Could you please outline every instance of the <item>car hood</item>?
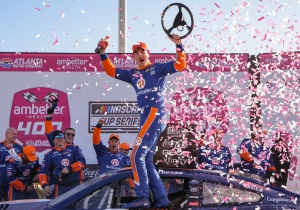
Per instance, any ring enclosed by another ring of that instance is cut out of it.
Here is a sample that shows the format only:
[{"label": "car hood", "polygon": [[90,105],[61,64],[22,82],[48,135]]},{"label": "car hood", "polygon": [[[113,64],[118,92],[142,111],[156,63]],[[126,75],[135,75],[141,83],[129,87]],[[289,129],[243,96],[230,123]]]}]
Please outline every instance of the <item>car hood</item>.
[{"label": "car hood", "polygon": [[29,199],[27,200],[18,200],[10,201],[0,202],[0,210],[4,209],[7,210],[19,210],[23,208],[24,209],[31,209],[38,210],[46,208],[51,200],[49,199]]}]

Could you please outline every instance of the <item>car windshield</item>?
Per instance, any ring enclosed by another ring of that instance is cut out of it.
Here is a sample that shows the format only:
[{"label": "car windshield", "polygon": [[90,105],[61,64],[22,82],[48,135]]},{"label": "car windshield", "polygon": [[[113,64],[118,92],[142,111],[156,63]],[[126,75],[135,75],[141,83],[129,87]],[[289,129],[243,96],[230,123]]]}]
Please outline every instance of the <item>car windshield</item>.
[{"label": "car windshield", "polygon": [[92,179],[80,185],[69,191],[54,199],[49,202],[49,206],[52,206],[57,204],[63,201],[70,196],[75,194],[99,182],[99,181],[111,176],[115,175],[120,171],[113,170],[115,171],[110,171],[100,175],[99,176]]}]

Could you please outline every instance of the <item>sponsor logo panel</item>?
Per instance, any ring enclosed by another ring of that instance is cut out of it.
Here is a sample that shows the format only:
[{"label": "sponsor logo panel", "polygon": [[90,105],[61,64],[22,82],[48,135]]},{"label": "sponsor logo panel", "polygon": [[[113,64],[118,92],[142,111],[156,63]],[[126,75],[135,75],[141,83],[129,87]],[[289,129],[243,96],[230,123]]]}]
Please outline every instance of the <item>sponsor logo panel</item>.
[{"label": "sponsor logo panel", "polygon": [[60,101],[54,112],[55,116],[52,123],[53,123],[54,130],[58,129],[63,131],[63,128],[70,127],[70,112],[68,102],[67,94],[59,90],[54,89],[50,88],[38,87],[34,88],[22,90],[14,94],[11,110],[10,117],[10,127],[16,128],[18,132],[18,140],[22,142],[24,146],[25,145],[34,145],[39,153],[51,147],[45,134],[45,127],[44,123],[47,112],[49,105],[46,101],[50,95],[54,95],[58,97]]},{"label": "sponsor logo panel", "polygon": [[2,66],[4,68],[10,68],[13,64],[13,60],[9,58],[2,58],[0,61],[0,66]]},{"label": "sponsor logo panel", "polygon": [[103,126],[102,133],[138,133],[140,124],[140,115],[138,106],[137,102],[130,101],[132,102],[89,102],[89,133],[92,133],[99,119],[103,119],[104,121]]}]

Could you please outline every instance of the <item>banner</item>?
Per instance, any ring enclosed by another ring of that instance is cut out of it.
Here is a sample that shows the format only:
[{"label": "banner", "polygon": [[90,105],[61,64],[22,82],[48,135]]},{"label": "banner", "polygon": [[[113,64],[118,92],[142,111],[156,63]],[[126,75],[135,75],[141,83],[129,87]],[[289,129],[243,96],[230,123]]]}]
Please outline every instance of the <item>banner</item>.
[{"label": "banner", "polygon": [[[12,126],[18,130],[18,142],[23,145],[32,142],[38,149],[38,156],[42,162],[43,156],[50,148],[43,133],[47,104],[43,99],[50,93],[58,94],[59,106],[53,115],[53,123],[55,128],[64,130],[67,126],[75,129],[75,138],[74,143],[81,148],[88,164],[97,164],[97,160],[92,143],[92,131],[100,118],[104,118],[105,122],[101,135],[101,139],[106,146],[110,133],[119,133],[122,142],[127,142],[130,146],[134,144],[139,127],[139,115],[136,100],[136,93],[131,85],[108,76],[101,65],[99,55],[92,54],[34,53],[0,53],[0,84],[2,100],[0,108],[0,114],[3,121],[0,132],[5,139],[5,129]],[[187,54],[187,67],[185,71],[167,76],[166,84],[166,91],[161,93],[165,99],[165,110],[168,122],[179,123],[183,121],[186,123],[200,125],[209,129],[224,129],[224,144],[230,148],[232,153],[236,154],[236,144],[249,133],[249,96],[248,54]],[[109,54],[110,58],[117,67],[126,69],[135,67],[136,63],[131,54]],[[152,63],[165,63],[175,59],[176,54],[151,54],[150,59]]]}]

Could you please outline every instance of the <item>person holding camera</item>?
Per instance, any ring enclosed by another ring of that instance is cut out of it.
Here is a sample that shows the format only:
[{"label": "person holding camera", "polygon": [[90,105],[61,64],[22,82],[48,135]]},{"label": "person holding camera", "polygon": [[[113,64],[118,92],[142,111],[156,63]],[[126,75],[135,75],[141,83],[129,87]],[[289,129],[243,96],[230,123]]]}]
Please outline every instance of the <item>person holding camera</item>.
[{"label": "person holding camera", "polygon": [[[80,185],[80,171],[85,168],[86,162],[81,150],[78,146],[66,144],[65,141],[63,132],[59,130],[55,130],[48,134],[48,138],[53,139],[54,145],[51,151],[47,153],[44,157],[39,175],[39,182],[47,196],[51,196],[53,192],[53,188],[50,187],[53,183],[55,190],[54,196],[55,198],[79,185]],[[47,181],[50,180],[50,182]]]},{"label": "person holding camera", "polygon": [[11,157],[7,162],[7,180],[9,185],[8,198],[9,201],[13,200],[34,199],[38,199],[38,196],[35,189],[34,190],[33,181],[35,177],[39,172],[40,168],[38,157],[36,155],[36,148],[32,145],[26,145],[18,155],[17,159]]}]

